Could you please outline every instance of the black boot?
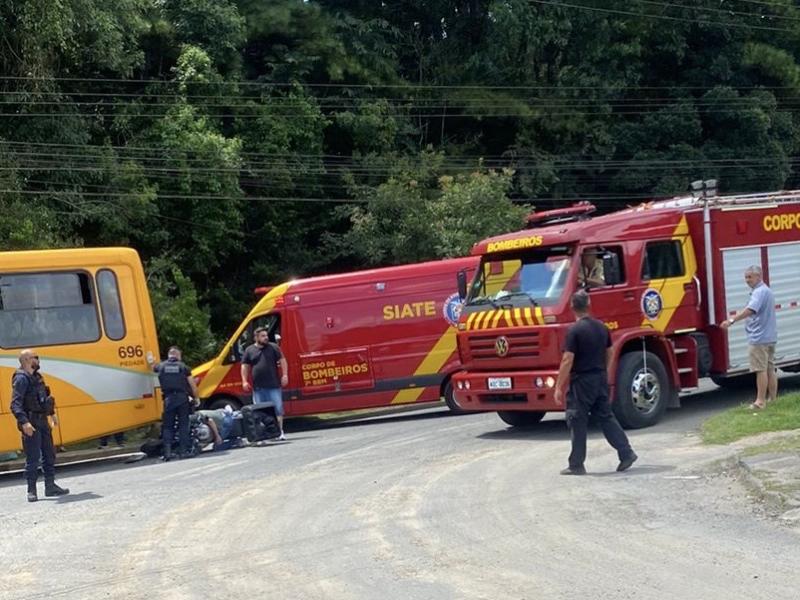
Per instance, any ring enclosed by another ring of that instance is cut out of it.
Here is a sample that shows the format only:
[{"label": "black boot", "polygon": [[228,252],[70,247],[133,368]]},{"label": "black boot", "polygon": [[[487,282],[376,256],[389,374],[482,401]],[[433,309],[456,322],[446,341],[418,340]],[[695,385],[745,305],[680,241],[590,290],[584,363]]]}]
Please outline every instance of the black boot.
[{"label": "black boot", "polygon": [[45,496],[47,497],[60,496],[64,495],[69,494],[69,489],[62,488],[56,484],[54,480],[46,480],[45,485]]},{"label": "black boot", "polygon": [[38,501],[38,497],[37,493],[36,482],[28,482],[27,491],[27,498],[28,502],[34,502]]}]

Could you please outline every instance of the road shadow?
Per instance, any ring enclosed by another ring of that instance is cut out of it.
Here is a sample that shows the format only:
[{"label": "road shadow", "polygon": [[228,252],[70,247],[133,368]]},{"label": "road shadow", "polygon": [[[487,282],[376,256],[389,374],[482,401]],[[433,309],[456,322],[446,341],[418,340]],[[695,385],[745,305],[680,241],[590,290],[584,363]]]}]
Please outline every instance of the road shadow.
[{"label": "road shadow", "polygon": [[605,472],[587,472],[587,476],[592,477],[606,477],[621,478],[633,476],[652,475],[662,473],[667,473],[675,470],[677,467],[673,465],[637,465],[624,472],[611,471]]},{"label": "road shadow", "polygon": [[483,413],[473,413],[461,415],[454,414],[447,409],[435,408],[437,409],[422,409],[415,413],[388,416],[376,415],[376,416],[328,419],[316,417],[295,417],[284,421],[284,429],[286,433],[301,432],[319,430],[330,430],[344,428],[376,426],[385,424],[420,421],[445,418],[462,418],[467,419],[472,416]]},{"label": "road shadow", "polygon": [[104,496],[88,491],[87,492],[73,493],[55,498],[46,498],[43,500],[51,500],[58,504],[63,504],[98,499],[102,498]]},{"label": "road shadow", "polygon": [[485,432],[476,436],[477,439],[495,441],[509,441],[550,440],[569,439],[569,434],[564,419],[553,419],[543,421],[534,426],[522,428],[508,426],[503,429]]},{"label": "road shadow", "polygon": [[[130,469],[136,469],[146,467],[152,467],[165,464],[160,457],[150,457],[142,453],[129,453],[97,460],[89,460],[81,462],[60,464],[56,462],[56,470],[57,476],[68,475],[72,476],[79,475],[98,475]],[[210,451],[201,453],[189,459],[175,459],[169,463],[185,464],[188,466],[198,464],[194,461],[203,461],[214,457],[225,456],[236,453],[239,449],[230,449],[216,452]],[[0,473],[0,488],[11,487],[24,484],[24,474],[20,471]]]}]

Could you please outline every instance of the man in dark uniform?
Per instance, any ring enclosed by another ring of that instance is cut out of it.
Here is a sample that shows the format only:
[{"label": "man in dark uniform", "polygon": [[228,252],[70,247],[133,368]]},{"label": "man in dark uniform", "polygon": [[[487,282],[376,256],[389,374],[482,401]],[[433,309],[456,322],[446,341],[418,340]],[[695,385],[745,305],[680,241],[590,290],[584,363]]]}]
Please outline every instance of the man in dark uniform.
[{"label": "man in dark uniform", "polygon": [[20,368],[15,371],[12,378],[12,398],[10,409],[17,421],[17,425],[22,434],[22,443],[26,458],[25,474],[27,481],[27,498],[29,502],[37,502],[37,484],[39,464],[42,463],[45,480],[45,495],[49,497],[68,494],[70,490],[62,488],[55,484],[55,450],[48,416],[56,419],[54,401],[39,371],[40,367],[39,358],[33,350],[25,349],[19,355]]},{"label": "man in dark uniform", "polygon": [[171,346],[168,352],[168,359],[156,365],[154,369],[158,374],[159,381],[163,396],[164,410],[162,424],[163,457],[166,462],[172,459],[172,443],[175,433],[176,419],[178,428],[179,448],[179,455],[182,459],[189,452],[190,438],[189,421],[190,409],[190,401],[189,394],[196,398],[198,397],[197,387],[189,369],[181,360],[181,350],[176,346]]},{"label": "man in dark uniform", "polygon": [[584,465],[586,454],[587,426],[590,415],[601,425],[605,438],[617,451],[620,462],[616,471],[626,471],[638,458],[630,445],[626,435],[612,413],[610,406],[607,367],[612,358],[611,338],[607,326],[589,315],[589,294],[583,289],[572,295],[570,304],[578,322],[569,328],[555,390],[555,402],[562,406],[567,385],[570,389],[567,394],[566,419],[571,432],[572,449],[567,468],[560,472],[564,475],[584,475],[586,471]]}]

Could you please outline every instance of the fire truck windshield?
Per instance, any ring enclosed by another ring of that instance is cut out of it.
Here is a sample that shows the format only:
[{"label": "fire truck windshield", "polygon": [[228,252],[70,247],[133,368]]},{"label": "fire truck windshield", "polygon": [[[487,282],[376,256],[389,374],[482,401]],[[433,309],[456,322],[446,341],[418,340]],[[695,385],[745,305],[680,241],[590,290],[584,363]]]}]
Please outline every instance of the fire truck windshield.
[{"label": "fire truck windshield", "polygon": [[558,303],[568,279],[570,264],[572,260],[565,247],[540,249],[522,254],[485,257],[468,293],[467,305],[491,304],[496,307],[509,306],[552,305]]}]

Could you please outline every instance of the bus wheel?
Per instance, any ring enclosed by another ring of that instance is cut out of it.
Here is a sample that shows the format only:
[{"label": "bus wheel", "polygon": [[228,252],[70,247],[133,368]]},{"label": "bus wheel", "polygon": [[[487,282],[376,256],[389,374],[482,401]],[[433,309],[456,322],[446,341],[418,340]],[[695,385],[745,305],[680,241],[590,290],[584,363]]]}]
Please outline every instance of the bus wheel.
[{"label": "bus wheel", "polygon": [[465,413],[456,400],[454,396],[452,383],[449,379],[444,387],[443,396],[446,404],[452,414],[465,414]]},{"label": "bus wheel", "polygon": [[230,405],[234,411],[241,409],[241,403],[236,399],[229,397],[219,397],[209,402],[209,409],[211,410],[224,409],[226,405]]},{"label": "bus wheel", "polygon": [[537,424],[542,420],[546,413],[545,411],[498,411],[498,415],[502,421],[513,427],[524,428],[531,427]]},{"label": "bus wheel", "polygon": [[652,426],[660,420],[666,410],[670,395],[670,386],[665,367],[657,355],[646,351],[646,363],[642,352],[631,352],[622,356],[618,365],[615,396],[612,408],[621,425],[626,428],[633,429]]}]

